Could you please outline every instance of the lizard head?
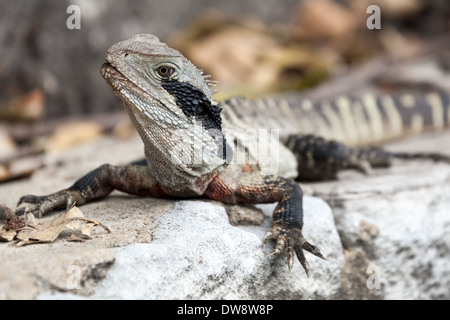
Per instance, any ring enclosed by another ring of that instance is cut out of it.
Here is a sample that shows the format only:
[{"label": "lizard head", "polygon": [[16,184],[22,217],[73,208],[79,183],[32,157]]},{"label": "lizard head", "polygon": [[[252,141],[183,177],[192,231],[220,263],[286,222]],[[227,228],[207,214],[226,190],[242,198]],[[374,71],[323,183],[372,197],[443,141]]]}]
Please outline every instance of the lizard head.
[{"label": "lizard head", "polygon": [[114,91],[126,104],[130,104],[136,107],[159,125],[168,126],[177,119],[181,121],[189,118],[205,122],[205,126],[221,129],[220,110],[215,103],[207,80],[201,71],[178,51],[169,47],[164,43],[160,42],[158,38],[150,34],[137,34],[129,39],[116,43],[109,49],[106,55],[106,60],[101,69],[101,74]]},{"label": "lizard head", "polygon": [[[212,169],[212,158],[224,158],[224,139],[217,139],[217,132],[221,133],[221,109],[214,101],[208,81],[201,71],[178,51],[159,41],[157,37],[149,34],[138,34],[126,40],[116,43],[107,51],[106,60],[101,69],[101,74],[116,94],[121,98],[128,113],[146,145],[147,157],[149,152],[154,153],[159,153],[158,158],[173,156],[174,148],[187,150],[193,147],[193,142],[186,139],[185,135],[191,135],[196,142],[198,148],[214,150],[214,156],[208,156],[197,164],[187,163],[187,170],[197,176]],[[186,142],[179,139],[175,142],[174,131],[187,130],[187,134],[181,133]],[[201,147],[197,144],[201,141]]]}]

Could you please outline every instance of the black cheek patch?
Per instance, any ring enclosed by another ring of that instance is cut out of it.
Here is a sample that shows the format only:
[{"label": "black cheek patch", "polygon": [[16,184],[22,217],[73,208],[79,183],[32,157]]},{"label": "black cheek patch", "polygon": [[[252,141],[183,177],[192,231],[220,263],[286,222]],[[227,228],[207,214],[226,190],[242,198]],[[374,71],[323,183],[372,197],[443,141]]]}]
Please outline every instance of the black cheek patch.
[{"label": "black cheek patch", "polygon": [[162,82],[162,87],[175,98],[177,104],[186,116],[195,117],[196,120],[201,121],[202,125],[206,130],[213,129],[221,130],[221,125],[222,123],[220,114],[221,108],[212,104],[208,98],[203,92],[187,82],[180,82],[176,80],[167,80]]},{"label": "black cheek patch", "polygon": [[[231,161],[232,151],[227,145],[225,138],[222,133],[222,120],[220,115],[222,108],[212,104],[208,97],[200,90],[194,86],[186,82],[181,82],[177,80],[164,80],[161,84],[164,89],[171,95],[174,97],[177,104],[185,115],[189,117],[193,117],[198,121],[200,121],[204,129],[210,132],[215,138],[220,147],[219,148],[222,158],[228,161]],[[219,132],[220,137],[216,136]]]}]

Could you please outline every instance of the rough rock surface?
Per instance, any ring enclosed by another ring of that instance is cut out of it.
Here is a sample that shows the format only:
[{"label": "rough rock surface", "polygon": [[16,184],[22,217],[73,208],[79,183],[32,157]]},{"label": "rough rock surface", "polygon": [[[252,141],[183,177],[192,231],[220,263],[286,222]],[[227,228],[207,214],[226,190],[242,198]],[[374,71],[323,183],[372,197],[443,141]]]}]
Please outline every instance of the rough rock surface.
[{"label": "rough rock surface", "polygon": [[[345,171],[338,181],[302,185],[306,193],[323,198],[333,207],[333,216],[327,203],[315,197],[305,196],[305,237],[322,249],[328,263],[306,253],[312,270],[308,279],[297,261],[290,273],[287,269],[285,256],[276,257],[268,256],[273,244],[261,249],[261,239],[268,226],[273,205],[258,205],[264,214],[246,207],[247,213],[237,220],[249,224],[264,220],[261,225],[231,226],[223,207],[218,202],[197,200],[172,201],[124,196],[117,193],[107,199],[81,207],[85,216],[99,220],[113,230],[109,235],[100,229],[93,232],[93,239],[82,243],[59,239],[52,244],[42,244],[19,248],[7,243],[0,243],[0,298],[12,299],[29,298],[69,298],[234,299],[316,299],[347,298],[356,299],[449,298],[450,272],[450,229],[450,166],[425,161],[399,162],[393,168],[377,170],[370,176]],[[117,164],[134,160],[142,153],[142,143],[136,138],[124,141],[102,139],[60,155],[48,155],[45,159],[47,166],[35,173],[31,179],[0,184],[0,202],[12,208],[20,196],[27,193],[45,194],[67,186],[82,174],[105,162]],[[450,134],[442,133],[405,141],[391,147],[399,150],[450,150]]]},{"label": "rough rock surface", "polygon": [[[323,198],[332,206],[336,224],[345,250],[346,262],[343,272],[343,287],[341,293],[342,298],[426,299],[450,299],[450,273],[450,168],[449,164],[424,161],[405,162],[397,160],[392,168],[377,170],[369,177],[356,174],[343,173],[339,181],[311,184],[312,194]],[[387,147],[393,150],[416,150],[450,152],[450,133],[432,134],[396,143]],[[366,280],[376,268],[381,289],[377,290],[367,290]],[[364,271],[364,277],[358,277],[354,267],[359,265],[359,272]],[[365,273],[367,266],[371,266],[369,273]]]},{"label": "rough rock surface", "polygon": [[[98,286],[92,298],[133,299],[233,299],[278,298],[280,294],[292,295],[296,298],[331,297],[339,285],[339,274],[343,261],[342,250],[329,207],[320,199],[308,198],[306,206],[310,209],[310,215],[317,214],[317,222],[322,230],[331,236],[321,239],[314,239],[313,224],[304,231],[310,239],[322,247],[326,248],[325,253],[329,259],[329,264],[310,256],[310,263],[313,269],[312,276],[308,279],[298,263],[289,274],[285,261],[276,257],[267,257],[270,248],[261,249],[261,236],[266,226],[240,228],[231,226],[224,208],[209,203],[192,201],[181,201],[176,203],[173,209],[167,212],[156,221],[158,227],[154,233],[154,240],[150,243],[138,243],[115,249],[116,261],[106,277]],[[270,211],[274,206],[264,206]],[[43,296],[41,297],[63,297],[65,296]]]}]

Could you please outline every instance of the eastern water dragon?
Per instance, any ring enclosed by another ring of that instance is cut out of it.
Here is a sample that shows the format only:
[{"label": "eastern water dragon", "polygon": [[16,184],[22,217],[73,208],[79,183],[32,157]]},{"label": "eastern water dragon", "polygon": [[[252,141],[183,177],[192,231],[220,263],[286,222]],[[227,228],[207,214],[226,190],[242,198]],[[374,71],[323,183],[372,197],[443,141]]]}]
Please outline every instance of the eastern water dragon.
[{"label": "eastern water dragon", "polygon": [[278,203],[274,211],[271,226],[262,241],[275,240],[274,255],[286,251],[288,267],[292,268],[295,254],[307,273],[309,269],[303,250],[325,259],[318,248],[308,242],[302,235],[303,220],[302,191],[296,180],[320,180],[334,178],[340,170],[349,168],[369,172],[372,167],[388,166],[393,158],[422,158],[450,162],[448,157],[438,154],[412,154],[387,152],[380,148],[368,146],[412,132],[419,132],[427,128],[444,128],[450,126],[450,101],[447,95],[432,93],[424,95],[411,94],[378,96],[370,94],[351,97],[342,96],[332,100],[313,102],[306,99],[293,104],[281,99],[248,100],[243,98],[233,98],[220,103],[214,102],[209,78],[179,52],[169,47],[150,34],[138,34],[127,40],[116,43],[107,52],[106,61],[101,68],[101,74],[117,96],[121,98],[125,108],[145,145],[145,160],[119,166],[105,164],[85,175],[68,188],[46,196],[25,195],[19,201],[16,215],[28,212],[43,214],[75,204],[80,205],[106,196],[114,190],[140,196],[174,198],[202,197],[233,204],[246,203]]}]

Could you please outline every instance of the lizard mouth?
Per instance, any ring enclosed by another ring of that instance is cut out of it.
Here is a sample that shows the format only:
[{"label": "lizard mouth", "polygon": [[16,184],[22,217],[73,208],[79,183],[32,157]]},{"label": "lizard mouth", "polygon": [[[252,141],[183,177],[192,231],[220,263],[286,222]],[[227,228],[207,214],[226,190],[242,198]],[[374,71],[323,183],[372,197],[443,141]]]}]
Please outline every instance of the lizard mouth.
[{"label": "lizard mouth", "polygon": [[121,79],[125,80],[126,78],[122,73],[118,71],[119,70],[112,65],[112,64],[107,61],[103,63],[100,70],[102,76],[107,80],[112,78],[115,79]]},{"label": "lizard mouth", "polygon": [[123,90],[128,91],[138,92],[140,96],[145,96],[149,95],[148,93],[131,81],[111,63],[107,59],[102,65],[100,69],[100,73],[105,80],[113,89],[116,94],[123,100],[130,98],[123,94]]},{"label": "lizard mouth", "polygon": [[125,85],[129,88],[128,89],[138,90],[143,93],[147,93],[131,81],[121,72],[112,64],[106,60],[101,67],[100,72],[103,77],[108,84],[119,93],[121,92]]}]

